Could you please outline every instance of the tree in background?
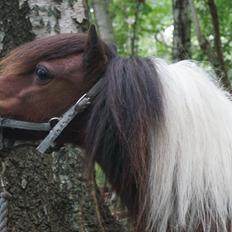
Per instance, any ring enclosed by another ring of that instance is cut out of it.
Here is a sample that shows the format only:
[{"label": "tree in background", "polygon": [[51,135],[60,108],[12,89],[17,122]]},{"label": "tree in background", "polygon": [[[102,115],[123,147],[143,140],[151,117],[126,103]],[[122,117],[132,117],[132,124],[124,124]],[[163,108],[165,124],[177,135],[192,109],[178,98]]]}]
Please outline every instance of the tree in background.
[{"label": "tree in background", "polygon": [[88,27],[87,13],[86,8],[86,3],[84,0],[62,1],[64,0],[54,1],[50,0],[46,1],[40,1],[40,3],[34,0],[24,1],[14,0],[10,1],[0,1],[0,32],[1,50],[1,54],[4,55],[10,50],[15,47],[23,43],[30,41],[36,37],[37,38],[55,34],[69,32],[86,31]]},{"label": "tree in background", "polygon": [[189,0],[191,8],[193,21],[194,22],[195,30],[197,37],[198,42],[200,47],[207,58],[214,68],[215,72],[220,79],[225,88],[231,91],[231,84],[228,75],[227,70],[224,59],[224,55],[222,49],[221,35],[220,30],[220,26],[218,12],[216,4],[214,0],[207,0],[206,3],[208,7],[210,16],[210,20],[211,22],[209,25],[213,32],[212,34],[213,36],[213,45],[206,37],[202,31],[199,19],[196,8],[194,4],[193,0]]},{"label": "tree in background", "polygon": [[92,0],[91,3],[93,4],[91,4],[93,8],[97,26],[100,34],[100,36],[106,43],[110,44],[114,43],[114,37],[113,32],[112,21],[111,17],[109,13],[109,1],[105,0]]},{"label": "tree in background", "polygon": [[[9,152],[2,153],[0,157],[2,162],[6,164],[6,170],[3,177],[6,184],[6,190],[12,194],[9,205],[9,231],[19,231],[26,232],[30,231],[43,232],[75,232],[79,231],[96,232],[100,232],[125,231],[111,215],[108,208],[105,206],[95,185],[94,176],[89,180],[85,177],[83,167],[83,155],[79,149],[68,146],[63,148],[58,152],[43,155],[36,153],[34,147],[27,144],[17,146]],[[67,32],[79,32],[86,31],[88,27],[88,20],[86,8],[86,2],[83,0],[74,0],[70,1],[62,0],[56,1],[52,0],[40,1],[31,0],[27,1],[11,0],[0,0],[0,35],[1,43],[0,52],[2,56],[15,47],[25,42],[27,42],[35,38]]]},{"label": "tree in background", "polygon": [[[128,56],[132,55],[149,56],[151,55],[165,58],[171,60],[176,58],[181,59],[191,58],[206,63],[211,63],[217,75],[222,81],[225,86],[229,88],[229,81],[232,77],[232,60],[231,56],[232,44],[232,29],[231,31],[232,17],[231,13],[232,5],[232,1],[228,0],[221,0],[216,2],[212,0],[203,1],[199,0],[149,0],[143,1],[131,0],[112,0],[109,6],[110,15],[112,19],[115,40],[118,46],[119,54]],[[198,19],[198,22],[201,33],[208,42],[208,48],[205,50],[205,43],[199,42],[198,33],[196,26],[195,17],[191,15],[192,9],[192,3],[194,3]],[[132,53],[131,44],[135,44],[135,52]],[[135,43],[131,42],[132,38],[135,38]],[[140,7],[137,6],[140,1]],[[137,14],[137,20],[134,19]],[[138,11],[136,14],[136,8]]]},{"label": "tree in background", "polygon": [[118,49],[119,54],[127,56],[135,55],[146,56],[152,55],[165,56],[169,57],[170,52],[172,49],[172,42],[164,38],[163,34],[166,29],[172,26],[171,1],[151,0],[135,0],[131,1],[127,0],[112,0],[109,6],[109,10],[113,25],[115,42],[117,43]]},{"label": "tree in background", "polygon": [[173,60],[177,61],[178,60],[188,59],[191,58],[191,25],[189,4],[188,0],[172,0],[173,10],[174,31],[173,32]]}]

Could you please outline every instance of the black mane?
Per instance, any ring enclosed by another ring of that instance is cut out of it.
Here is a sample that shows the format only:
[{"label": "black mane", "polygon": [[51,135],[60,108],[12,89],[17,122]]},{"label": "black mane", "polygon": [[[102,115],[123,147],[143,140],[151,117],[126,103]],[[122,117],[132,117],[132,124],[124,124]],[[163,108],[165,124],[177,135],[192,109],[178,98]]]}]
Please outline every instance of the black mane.
[{"label": "black mane", "polygon": [[108,65],[104,78],[104,86],[94,105],[88,125],[86,146],[91,162],[97,161],[102,167],[110,181],[113,187],[120,196],[122,201],[128,208],[131,215],[137,222],[140,226],[145,223],[146,214],[145,209],[149,202],[147,194],[150,157],[149,158],[150,140],[150,131],[159,125],[163,118],[162,87],[156,70],[153,61],[148,58],[126,58],[114,57]]}]

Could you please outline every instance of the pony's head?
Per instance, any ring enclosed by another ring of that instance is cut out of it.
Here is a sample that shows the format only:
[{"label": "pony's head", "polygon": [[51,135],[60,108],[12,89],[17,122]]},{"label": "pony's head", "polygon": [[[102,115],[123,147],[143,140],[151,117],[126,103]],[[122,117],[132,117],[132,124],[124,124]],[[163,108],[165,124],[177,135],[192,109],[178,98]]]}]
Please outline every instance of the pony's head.
[{"label": "pony's head", "polygon": [[39,39],[21,46],[11,52],[9,56],[2,60],[1,64],[0,93],[0,116],[20,120],[36,122],[46,122],[53,117],[58,117],[77,101],[80,96],[91,88],[99,78],[103,79],[102,90],[89,108],[78,116],[64,132],[66,141],[80,145],[84,144],[91,164],[95,161],[99,162],[109,179],[113,187],[121,197],[122,201],[128,208],[133,218],[137,221],[138,231],[143,230],[149,202],[148,190],[149,168],[149,148],[152,127],[158,125],[162,117],[162,89],[153,62],[149,59],[131,58],[125,59],[116,56],[115,51],[98,38],[95,28],[91,27],[88,34],[69,34],[59,35],[43,39]]},{"label": "pony's head", "polygon": [[182,62],[170,65],[158,59],[148,58],[120,58],[102,41],[98,38],[94,27],[91,28],[88,34],[72,34],[60,35],[38,40],[24,45],[15,50],[1,62],[0,95],[0,116],[5,117],[35,122],[45,122],[54,117],[59,117],[101,78],[102,89],[90,106],[69,124],[62,134],[66,141],[81,145],[85,148],[88,159],[92,165],[95,160],[101,165],[113,187],[120,196],[123,203],[128,207],[130,214],[136,223],[136,231],[200,231],[226,231],[231,224],[232,212],[232,155],[232,132],[232,110],[230,96],[211,81],[207,73],[190,62]]},{"label": "pony's head", "polygon": [[0,116],[32,121],[37,122],[47,121],[50,117],[57,117],[64,113],[83,93],[91,87],[104,72],[111,55],[110,51],[104,43],[98,38],[94,27],[92,26],[87,34],[64,34],[36,40],[21,46],[12,51],[0,64]]}]

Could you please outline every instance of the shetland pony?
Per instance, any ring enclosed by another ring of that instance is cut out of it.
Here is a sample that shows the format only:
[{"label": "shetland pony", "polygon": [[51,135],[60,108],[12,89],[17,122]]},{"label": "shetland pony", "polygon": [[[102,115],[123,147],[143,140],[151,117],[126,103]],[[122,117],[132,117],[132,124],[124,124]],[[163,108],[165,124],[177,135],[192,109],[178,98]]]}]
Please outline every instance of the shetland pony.
[{"label": "shetland pony", "polygon": [[[86,151],[86,158],[91,165],[96,161],[100,164],[113,187],[121,198],[135,224],[135,232],[154,231],[160,232],[171,231],[231,231],[232,205],[232,108],[230,95],[219,86],[212,76],[190,61],[183,61],[173,64],[168,64],[163,60],[155,58],[124,58],[117,56],[113,50],[98,38],[94,27],[91,27],[88,34],[65,34],[37,40],[24,45],[11,52],[1,63],[0,94],[0,113],[1,117],[7,117],[35,122],[46,122],[52,117],[61,115],[85,92],[99,79],[103,79],[102,89],[90,107],[75,118],[62,134],[57,142],[70,142],[80,146]],[[23,138],[28,136],[23,132],[13,136]]]}]

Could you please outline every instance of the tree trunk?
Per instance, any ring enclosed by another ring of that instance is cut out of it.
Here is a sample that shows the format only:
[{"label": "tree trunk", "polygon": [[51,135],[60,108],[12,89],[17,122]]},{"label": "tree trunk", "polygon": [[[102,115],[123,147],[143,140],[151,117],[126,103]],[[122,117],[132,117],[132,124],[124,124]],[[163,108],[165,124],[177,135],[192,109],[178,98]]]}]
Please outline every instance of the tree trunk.
[{"label": "tree trunk", "polygon": [[134,22],[132,26],[132,33],[130,41],[131,45],[131,56],[135,56],[138,55],[138,29],[140,9],[141,4],[145,3],[143,2],[145,1],[137,0],[136,3],[136,5],[134,13]]},{"label": "tree trunk", "polygon": [[57,152],[42,155],[37,153],[33,147],[24,146],[20,146],[11,150],[6,156],[4,161],[6,168],[4,176],[7,191],[11,193],[12,196],[9,201],[9,231],[25,232],[29,231],[42,232],[79,232],[83,231],[92,232],[120,232],[124,230],[114,219],[100,197],[99,193],[95,188],[95,181],[92,179],[86,179],[83,168],[83,154],[76,148],[68,146]]},{"label": "tree trunk", "polygon": [[180,60],[187,59],[191,58],[191,22],[189,16],[189,5],[187,0],[172,0],[173,10],[174,23],[173,42],[173,58],[175,61]]},{"label": "tree trunk", "polygon": [[86,31],[88,27],[88,21],[87,17],[86,4],[85,0],[69,0],[71,1],[63,0],[10,0],[12,1],[4,0],[0,0],[0,25],[1,55],[5,55],[11,49],[23,43],[30,41],[35,38],[61,33],[74,32]]},{"label": "tree trunk", "polygon": [[212,47],[210,43],[202,32],[196,9],[193,0],[188,0],[190,4],[192,15],[193,20],[198,41],[200,47],[204,53],[207,57],[209,61],[212,65],[214,69],[216,74],[226,89],[231,92],[232,91],[231,86],[231,84],[225,67],[223,54],[222,49],[220,34],[219,22],[216,5],[214,1],[212,0],[208,0],[208,4],[211,16],[214,34],[214,47]]},{"label": "tree trunk", "polygon": [[[83,165],[83,155],[79,149],[68,146],[55,153],[41,155],[35,151],[34,147],[23,145],[1,155],[0,156],[0,162],[4,162],[6,169],[3,178],[6,185],[6,189],[12,196],[9,202],[9,231],[24,232],[67,232],[98,232],[125,231],[111,215],[110,211],[105,205],[95,185],[94,179],[87,180],[84,174]],[[74,0],[70,1],[62,0],[30,0],[26,1],[20,0],[0,0],[0,34],[1,44],[0,51],[2,56],[15,47],[36,37],[40,37],[65,32],[72,32],[85,31],[88,25],[88,21],[86,13],[84,0]]]},{"label": "tree trunk", "polygon": [[28,2],[24,1],[20,7],[19,4],[18,0],[13,0],[9,1],[5,0],[1,0],[0,3],[0,42],[0,55],[3,56],[8,53],[11,49],[16,47],[21,44],[32,40],[35,38],[35,34],[32,30],[32,26],[30,20],[27,16],[28,16],[30,12],[30,8]]},{"label": "tree trunk", "polygon": [[107,0],[92,0],[92,3],[97,26],[98,27],[101,38],[107,43],[109,44],[114,43],[113,29],[112,24],[112,20],[109,13],[108,6],[109,4]]},{"label": "tree trunk", "polygon": [[212,25],[213,25],[214,39],[214,46],[216,54],[215,64],[214,64],[217,75],[218,75],[224,84],[224,85],[228,90],[232,91],[231,88],[231,84],[229,80],[229,79],[225,65],[223,53],[222,48],[221,38],[220,31],[220,27],[216,4],[214,0],[207,0],[208,5],[211,17]]}]

